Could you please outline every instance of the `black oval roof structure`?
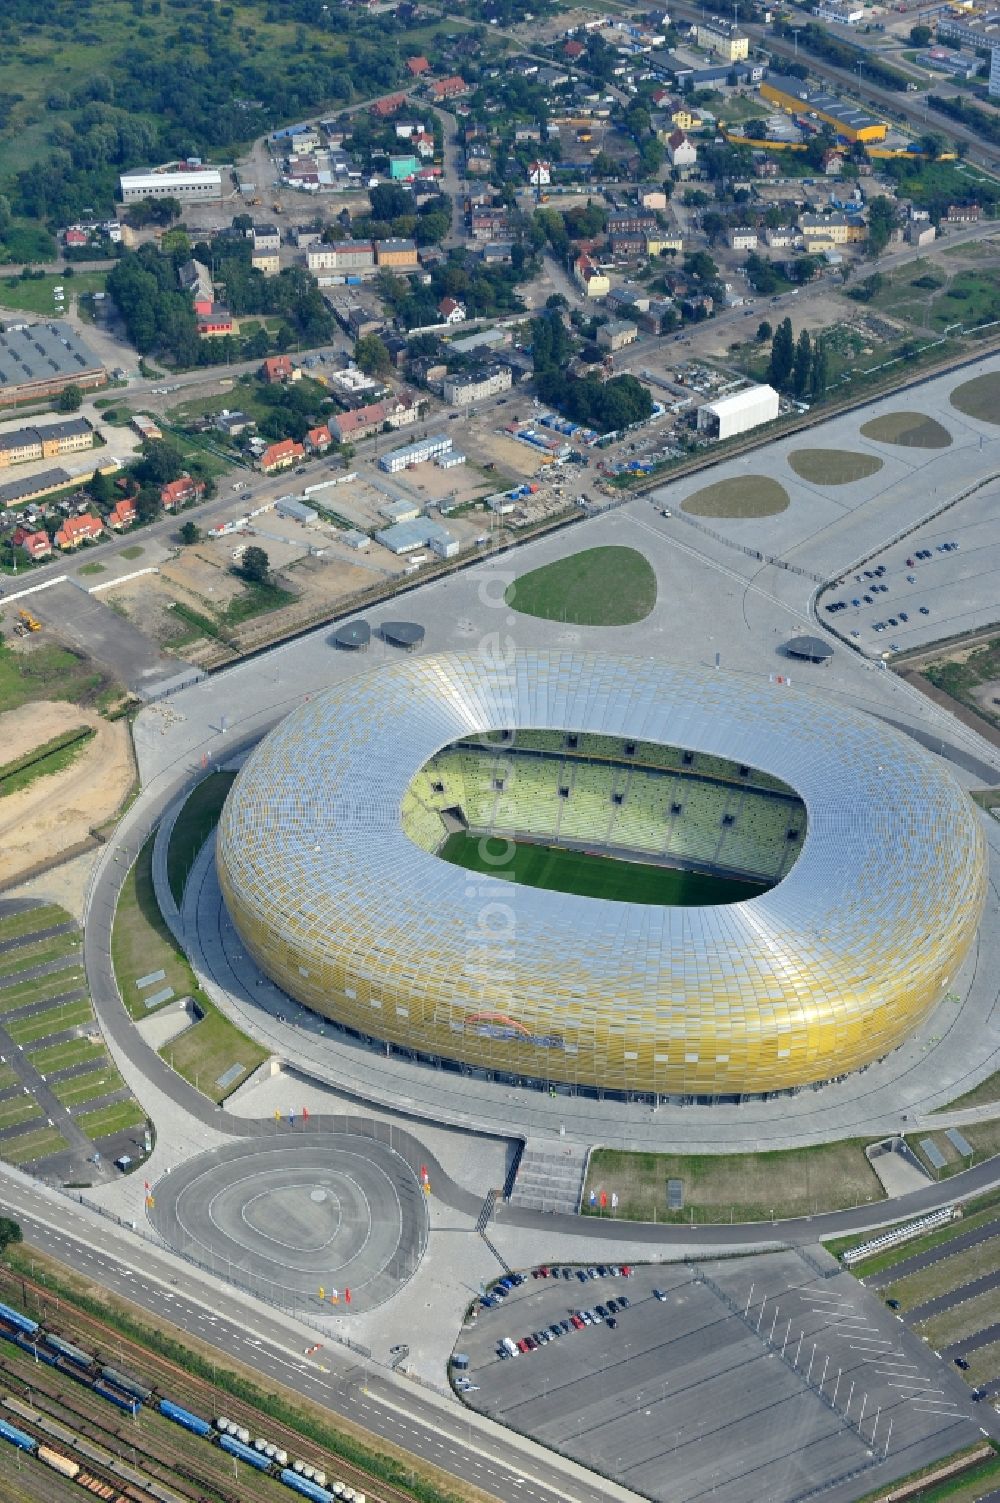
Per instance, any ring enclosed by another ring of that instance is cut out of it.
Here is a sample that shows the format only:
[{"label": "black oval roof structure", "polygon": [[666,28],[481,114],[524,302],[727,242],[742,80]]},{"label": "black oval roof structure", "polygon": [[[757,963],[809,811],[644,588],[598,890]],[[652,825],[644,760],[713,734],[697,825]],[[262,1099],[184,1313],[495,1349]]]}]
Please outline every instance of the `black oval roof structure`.
[{"label": "black oval roof structure", "polygon": [[371,629],[367,621],[360,619],[343,624],[335,630],[334,639],[335,643],[338,647],[352,649],[364,649],[369,646],[371,635]]},{"label": "black oval roof structure", "polygon": [[417,646],[423,641],[425,634],[425,628],[418,623],[403,621],[388,621],[381,624],[381,632],[383,639],[395,645],[410,648]]},{"label": "black oval roof structure", "polygon": [[803,636],[792,639],[785,644],[784,652],[789,656],[818,663],[827,662],[833,658],[833,649],[826,641],[814,636]]}]

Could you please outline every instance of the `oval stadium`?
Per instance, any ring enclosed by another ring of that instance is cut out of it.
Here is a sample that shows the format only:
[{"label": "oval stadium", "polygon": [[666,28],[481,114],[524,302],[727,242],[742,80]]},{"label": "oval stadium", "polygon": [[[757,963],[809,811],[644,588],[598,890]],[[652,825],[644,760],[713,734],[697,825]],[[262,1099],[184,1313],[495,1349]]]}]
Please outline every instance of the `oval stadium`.
[{"label": "oval stadium", "polygon": [[249,757],[226,803],[217,840],[218,877],[235,925],[253,958],[288,994],[357,1035],[454,1068],[602,1093],[712,1100],[791,1090],[855,1070],[890,1052],[946,993],[975,935],[986,894],[985,844],[971,802],[949,772],[920,746],[877,721],[780,684],[584,652],[525,652],[502,661],[469,654],[410,658],[314,695],[271,732]]}]

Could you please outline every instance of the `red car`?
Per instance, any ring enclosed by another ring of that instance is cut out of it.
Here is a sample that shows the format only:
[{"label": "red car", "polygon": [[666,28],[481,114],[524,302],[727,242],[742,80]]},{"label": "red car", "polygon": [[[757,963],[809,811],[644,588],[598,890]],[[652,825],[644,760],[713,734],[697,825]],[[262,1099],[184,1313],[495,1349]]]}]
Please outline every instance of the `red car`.
[{"label": "red car", "polygon": [[631,1265],[620,1265],[620,1272],[623,1277],[631,1277],[634,1271]]},{"label": "red car", "polygon": [[570,1317],[573,1327],[578,1330],[584,1328],[585,1323],[579,1316],[574,1314]]},{"label": "red car", "polygon": [[526,1338],[522,1338],[517,1343],[518,1351],[523,1354],[527,1354],[530,1350],[529,1344]]}]

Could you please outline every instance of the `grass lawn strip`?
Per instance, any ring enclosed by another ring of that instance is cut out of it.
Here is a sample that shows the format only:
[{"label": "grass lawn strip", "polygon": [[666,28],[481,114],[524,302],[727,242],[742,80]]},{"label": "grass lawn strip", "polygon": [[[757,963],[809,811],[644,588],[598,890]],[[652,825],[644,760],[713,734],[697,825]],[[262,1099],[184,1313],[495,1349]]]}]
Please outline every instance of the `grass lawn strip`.
[{"label": "grass lawn strip", "polygon": [[116,1069],[112,1067],[85,1072],[51,1084],[51,1088],[59,1101],[69,1109],[88,1101],[95,1100],[123,1089],[125,1083]]},{"label": "grass lawn strip", "polygon": [[1000,1262],[1000,1231],[998,1237],[978,1243],[951,1256],[943,1257],[928,1267],[901,1279],[883,1291],[888,1296],[898,1299],[903,1310],[910,1310],[938,1296],[958,1289],[983,1275],[994,1271]]},{"label": "grass lawn strip", "polygon": [[106,1059],[106,1054],[103,1045],[84,1039],[75,1039],[34,1050],[30,1054],[31,1065],[41,1074],[46,1076],[78,1064]]},{"label": "grass lawn strip", "polygon": [[[178,951],[156,902],[152,876],[152,835],[131,869],[121,892],[112,932],[112,959],[120,992],[133,1019],[148,1015],[135,980],[154,970],[164,969],[165,976],[159,987],[171,986],[177,996],[191,996],[203,1015],[200,1021],[159,1052],[176,1070],[211,1099],[219,1102],[268,1057],[268,1051],[255,1044],[222,1015],[198,985],[187,959]],[[244,1066],[243,1073],[224,1090],[215,1083],[236,1062]]]},{"label": "grass lawn strip", "polygon": [[56,905],[45,905],[22,912],[10,915],[0,920],[0,943],[26,935],[30,935],[66,922],[70,917],[64,910]]},{"label": "grass lawn strip", "polygon": [[[437,855],[453,864],[523,885],[607,900],[674,906],[699,906],[742,901],[766,890],[765,885],[671,868],[528,843],[515,843],[487,837],[484,848],[482,838],[462,831],[450,835]],[[502,858],[512,849],[509,860],[502,866],[489,859],[494,850]]]},{"label": "grass lawn strip", "polygon": [[0,1013],[5,1013],[79,989],[87,984],[83,966],[74,966],[67,970],[49,973],[28,981],[16,983],[0,990]]},{"label": "grass lawn strip", "polygon": [[94,1016],[89,999],[61,1005],[25,1019],[19,1020],[7,1025],[7,1030],[14,1042],[24,1046],[30,1043],[74,1027],[79,1027],[94,1021]]},{"label": "grass lawn strip", "polygon": [[778,514],[787,509],[790,503],[788,494],[778,482],[768,477],[756,475],[723,480],[698,490],[681,503],[681,510],[691,515],[716,518],[741,519],[758,519]]},{"label": "grass lawn strip", "polygon": [[18,1077],[12,1068],[8,1065],[4,1064],[0,1064],[0,1091],[8,1088],[17,1083]]},{"label": "grass lawn strip", "polygon": [[996,1103],[1000,1112],[1000,1072],[996,1072],[981,1082],[975,1087],[949,1103],[939,1110],[949,1112],[965,1107]]},{"label": "grass lawn strip", "polygon": [[[995,1455],[972,1465],[959,1475],[930,1485],[924,1490],[912,1495],[912,1503],[963,1503],[979,1503],[985,1495],[985,1485],[1000,1481],[1000,1457]],[[951,1457],[944,1458],[901,1479],[893,1485],[895,1492],[924,1476],[931,1476],[966,1452],[957,1452]],[[879,1488],[865,1495],[857,1503],[884,1503],[888,1495],[885,1483]],[[966,1449],[972,1454],[979,1449],[979,1444]]]},{"label": "grass lawn strip", "polygon": [[969,1369],[963,1376],[973,1385],[990,1382],[1000,1377],[1000,1342],[970,1350],[965,1360],[969,1361]]},{"label": "grass lawn strip", "polygon": [[985,1328],[996,1323],[1000,1316],[996,1290],[990,1290],[914,1326],[914,1330],[938,1350],[959,1342]]},{"label": "grass lawn strip", "polygon": [[27,1163],[47,1157],[64,1149],[67,1145],[61,1134],[54,1128],[46,1128],[37,1132],[7,1140],[0,1140],[0,1158],[13,1163]]},{"label": "grass lawn strip", "polygon": [[22,1096],[0,1104],[0,1129],[7,1129],[41,1116],[41,1109],[35,1100]]},{"label": "grass lawn strip", "polygon": [[81,938],[79,934],[71,932],[32,943],[7,952],[0,952],[0,977],[14,975],[21,971],[56,960],[65,956],[76,955],[80,952]]},{"label": "grass lawn strip", "polygon": [[69,767],[96,733],[92,727],[81,726],[66,732],[11,763],[0,765],[0,797],[7,796],[22,790],[40,778],[58,773]]},{"label": "grass lawn strip", "polygon": [[76,1125],[91,1138],[95,1139],[134,1127],[143,1125],[148,1120],[136,1101],[129,1101],[87,1113],[83,1113],[75,1116]]},{"label": "grass lawn strip", "polygon": [[810,483],[833,485],[852,483],[872,476],[883,467],[884,461],[879,457],[856,452],[818,449],[795,450],[787,456],[787,462],[796,475]]},{"label": "grass lawn strip", "polygon": [[657,592],[656,577],[648,561],[634,549],[618,546],[606,546],[580,551],[520,576],[507,589],[504,602],[517,611],[539,618],[585,625],[628,625],[645,619],[654,608]]},{"label": "grass lawn strip", "polygon": [[[599,1149],[592,1153],[582,1202],[587,1215],[590,1188],[619,1196],[619,1218],[647,1221],[711,1223],[766,1220],[812,1214],[819,1210],[841,1209],[884,1199],[883,1191],[863,1152],[866,1140],[852,1139],[812,1148],[746,1155],[671,1155]],[[679,1178],[684,1186],[684,1210],[668,1213],[666,1203],[666,1179]]]},{"label": "grass lawn strip", "polygon": [[167,855],[167,872],[171,893],[179,906],[182,901],[185,882],[194,860],[218,822],[223,804],[236,776],[235,772],[218,772],[209,775],[194,789],[178,815],[171,832]]},{"label": "grass lawn strip", "polygon": [[[996,1220],[1000,1209],[1000,1190],[976,1199],[967,1205],[963,1216],[931,1232],[895,1247],[856,1265],[860,1276],[866,1278],[887,1270],[908,1259],[941,1246],[969,1231]],[[844,1251],[864,1244],[872,1239],[872,1233],[865,1233],[859,1236],[831,1239],[823,1244],[832,1255],[839,1258]]]}]

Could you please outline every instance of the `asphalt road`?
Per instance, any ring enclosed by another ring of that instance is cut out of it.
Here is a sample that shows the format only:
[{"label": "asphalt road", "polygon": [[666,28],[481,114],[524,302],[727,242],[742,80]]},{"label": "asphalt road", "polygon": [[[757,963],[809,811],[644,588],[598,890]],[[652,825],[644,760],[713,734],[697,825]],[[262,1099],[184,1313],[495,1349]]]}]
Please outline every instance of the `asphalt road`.
[{"label": "asphalt road", "polygon": [[[4,1179],[4,1206],[18,1217],[26,1239],[99,1284],[233,1358],[384,1439],[509,1503],[529,1497],[539,1503],[608,1503],[608,1484],[596,1479],[592,1486],[582,1470],[566,1468],[523,1446],[512,1437],[473,1423],[449,1401],[438,1400],[406,1381],[377,1372],[357,1354],[327,1345],[313,1362],[302,1359],[289,1343],[307,1342],[262,1307],[254,1310],[203,1279],[195,1268],[181,1275],[149,1245],[137,1247],[107,1224],[101,1227],[98,1247],[91,1218],[70,1206],[65,1210],[44,1200],[36,1191]],[[512,1456],[518,1449],[523,1453],[519,1463]]]}]

